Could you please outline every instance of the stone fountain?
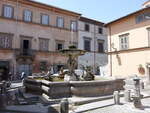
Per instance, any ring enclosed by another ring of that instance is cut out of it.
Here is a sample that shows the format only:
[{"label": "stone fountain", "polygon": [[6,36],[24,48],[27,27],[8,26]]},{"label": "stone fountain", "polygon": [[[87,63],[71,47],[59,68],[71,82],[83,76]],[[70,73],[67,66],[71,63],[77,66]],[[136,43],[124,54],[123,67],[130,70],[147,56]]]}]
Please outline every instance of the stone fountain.
[{"label": "stone fountain", "polygon": [[84,55],[86,52],[85,50],[81,50],[76,48],[76,47],[73,43],[73,30],[74,26],[72,23],[71,27],[72,31],[71,29],[71,39],[70,43],[71,42],[69,47],[67,48],[69,49],[64,49],[59,52],[63,53],[61,54],[68,57],[68,61],[67,62],[68,68],[69,70],[67,74],[65,74],[64,79],[64,81],[76,81],[83,80],[87,81],[90,80],[94,80],[94,75],[88,70],[86,74],[82,76],[84,77],[80,78],[80,76],[76,75],[75,70],[75,69],[77,65],[77,60],[78,56]]},{"label": "stone fountain", "polygon": [[78,56],[84,55],[86,52],[86,51],[78,49],[73,45],[70,45],[68,49],[64,49],[59,52],[63,53],[61,54],[68,57],[67,66],[68,64],[68,69],[69,69],[67,74],[65,75],[64,80],[65,81],[76,81],[80,80],[79,76],[76,75],[75,70],[75,69],[77,65],[77,60]]}]

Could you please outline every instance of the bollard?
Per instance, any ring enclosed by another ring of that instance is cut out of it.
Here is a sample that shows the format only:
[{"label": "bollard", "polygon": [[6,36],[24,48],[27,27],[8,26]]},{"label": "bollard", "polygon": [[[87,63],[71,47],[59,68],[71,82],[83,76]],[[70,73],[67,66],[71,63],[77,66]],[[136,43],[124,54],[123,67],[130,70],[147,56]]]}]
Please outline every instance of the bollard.
[{"label": "bollard", "polygon": [[6,81],[2,81],[3,85],[1,89],[1,93],[3,94],[6,94],[7,90],[7,85]]},{"label": "bollard", "polygon": [[143,107],[140,99],[139,98],[139,97],[134,96],[133,99],[133,103],[135,108],[142,109],[143,109]]},{"label": "bollard", "polygon": [[134,85],[135,89],[134,90],[134,94],[135,96],[140,98],[140,78],[138,78],[137,76],[132,80],[134,81]]},{"label": "bollard", "polygon": [[131,102],[131,91],[129,90],[125,90],[124,93],[124,98],[126,102]]},{"label": "bollard", "polygon": [[5,108],[7,104],[6,95],[4,94],[0,94],[0,109],[4,109]]},{"label": "bollard", "polygon": [[141,109],[142,107],[141,99],[140,88],[140,80],[137,76],[133,79],[135,87],[134,91],[133,102],[135,108],[137,108]]},{"label": "bollard", "polygon": [[114,96],[114,104],[119,105],[120,103],[120,98],[119,91],[114,91],[113,98]]},{"label": "bollard", "polygon": [[141,82],[140,86],[141,84],[141,89],[144,89],[144,82]]},{"label": "bollard", "polygon": [[62,99],[60,105],[60,113],[68,113],[69,111],[69,103],[67,99]]}]

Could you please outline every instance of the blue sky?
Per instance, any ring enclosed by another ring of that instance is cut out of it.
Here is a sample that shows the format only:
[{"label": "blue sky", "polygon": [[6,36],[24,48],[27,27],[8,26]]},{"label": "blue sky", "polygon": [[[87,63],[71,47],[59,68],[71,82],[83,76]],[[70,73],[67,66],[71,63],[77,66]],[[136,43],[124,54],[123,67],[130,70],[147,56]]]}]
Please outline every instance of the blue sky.
[{"label": "blue sky", "polygon": [[80,13],[81,14],[86,17],[93,19],[95,19],[99,21],[101,21],[105,23],[109,22],[118,18],[126,15],[135,11],[139,10],[144,2],[148,0],[34,0],[37,1],[42,2],[47,4],[54,5],[54,6],[69,10]]}]

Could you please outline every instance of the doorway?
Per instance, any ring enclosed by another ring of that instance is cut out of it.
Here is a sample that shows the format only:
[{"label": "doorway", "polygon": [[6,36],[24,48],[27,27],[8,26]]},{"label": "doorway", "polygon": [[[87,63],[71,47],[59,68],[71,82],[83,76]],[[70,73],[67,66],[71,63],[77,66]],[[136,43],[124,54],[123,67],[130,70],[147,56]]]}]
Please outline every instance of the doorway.
[{"label": "doorway", "polygon": [[29,53],[30,44],[29,40],[23,40],[23,55],[28,55]]},{"label": "doorway", "polygon": [[18,68],[19,73],[22,74],[20,73],[25,72],[26,76],[28,76],[32,74],[32,66],[28,64],[20,64]]},{"label": "doorway", "polygon": [[8,80],[9,66],[9,62],[7,61],[0,61],[0,81],[3,80]]}]

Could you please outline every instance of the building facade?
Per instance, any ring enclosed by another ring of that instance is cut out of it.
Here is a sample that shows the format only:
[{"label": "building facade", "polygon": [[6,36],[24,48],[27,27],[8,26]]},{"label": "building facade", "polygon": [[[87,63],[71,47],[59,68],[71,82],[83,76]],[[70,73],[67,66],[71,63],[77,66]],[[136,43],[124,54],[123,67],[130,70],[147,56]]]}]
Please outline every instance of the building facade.
[{"label": "building facade", "polygon": [[109,75],[117,77],[126,77],[134,75],[138,75],[142,77],[150,78],[150,7],[145,7],[145,8],[130,14],[126,16],[122,17],[107,24],[106,24],[108,31],[108,52],[109,70]]},{"label": "building facade", "polygon": [[104,23],[98,21],[83,17],[81,17],[78,25],[79,27],[78,31],[79,30],[78,34],[79,38],[78,43],[78,48],[87,51],[85,55],[79,57],[78,60],[78,67],[80,68],[88,66],[93,67],[93,71],[94,73],[102,76],[106,75],[106,66],[108,62],[107,57],[106,50],[107,52],[107,37],[106,28],[104,27]]},{"label": "building facade", "polygon": [[[78,40],[78,34],[77,25],[80,14],[66,10],[51,6],[33,1],[29,0],[0,0],[0,71],[4,70],[7,72],[11,72],[15,75],[15,79],[21,72],[25,72],[28,76],[32,73],[36,73],[44,71],[47,71],[52,68],[55,72],[59,70],[62,66],[66,66],[67,58],[61,55],[59,52],[60,49],[67,48],[70,44],[72,32],[73,32],[73,37],[72,41],[77,44]],[[71,27],[72,23],[75,27]]]}]

